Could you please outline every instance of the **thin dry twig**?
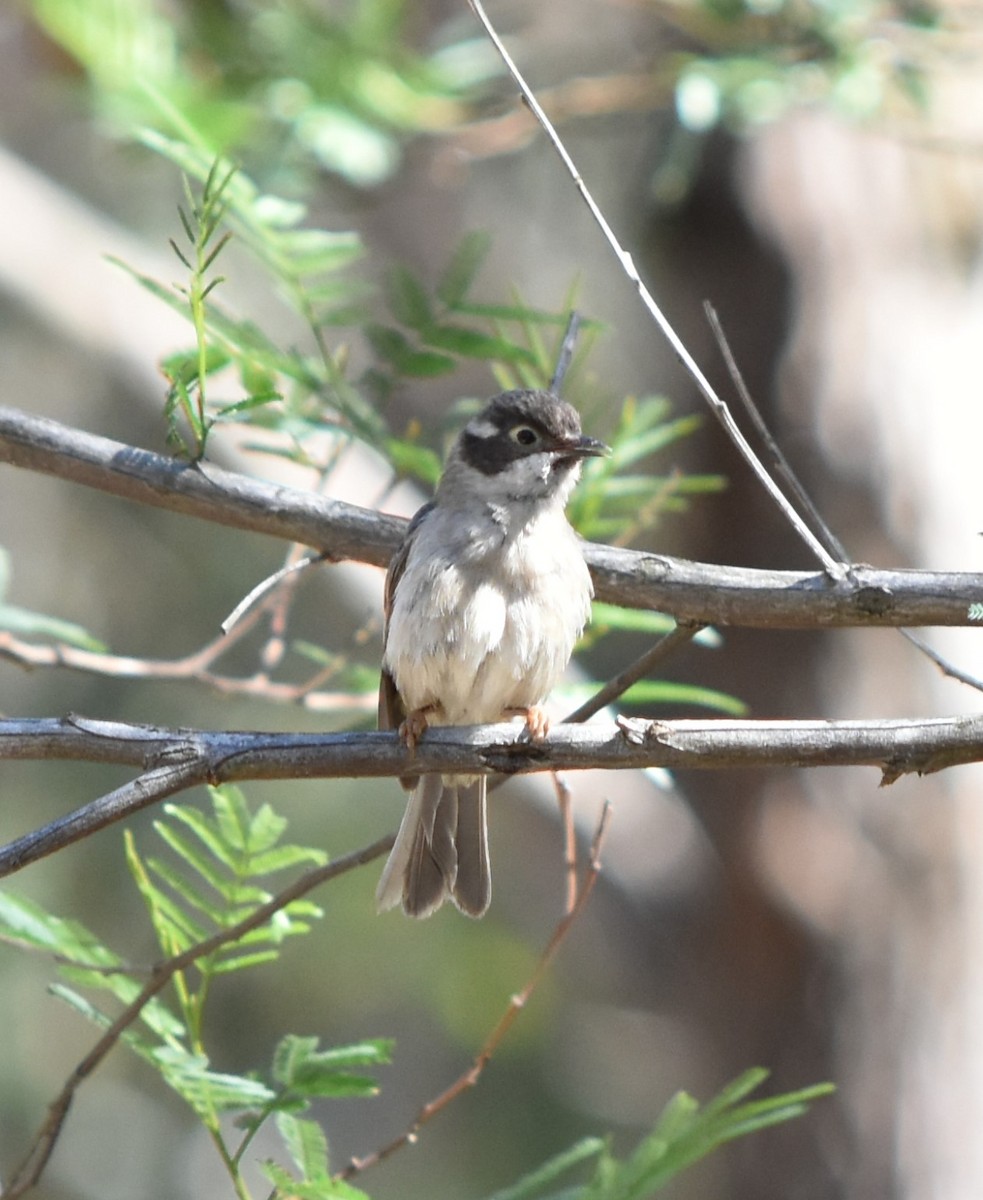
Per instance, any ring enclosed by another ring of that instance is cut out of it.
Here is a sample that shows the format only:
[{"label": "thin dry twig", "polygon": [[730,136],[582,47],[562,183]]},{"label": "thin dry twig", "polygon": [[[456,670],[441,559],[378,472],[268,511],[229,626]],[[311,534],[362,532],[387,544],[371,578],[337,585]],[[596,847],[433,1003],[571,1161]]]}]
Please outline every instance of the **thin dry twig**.
[{"label": "thin dry twig", "polygon": [[563,859],[565,879],[565,897],[564,912],[568,914],[573,910],[577,897],[577,868],[576,835],[572,804],[572,791],[564,775],[558,772],[553,772],[552,777],[561,819]]},{"label": "thin dry twig", "polygon": [[[770,432],[748,388],[715,309],[705,300],[704,310],[730,376],[749,416],[772,457],[773,464],[802,507],[809,515],[817,532],[831,553],[846,566],[852,566],[850,558],[842,544],[808,494],[781,448]],[[983,691],[983,681],[955,667],[910,630],[899,628],[901,635],[927,657],[946,675],[977,690]]]},{"label": "thin dry twig", "polygon": [[774,438],[750,392],[725,333],[716,310],[709,301],[704,301],[704,311],[729,375],[746,411],[758,434],[771,456],[773,467],[785,482],[810,520],[818,538],[822,541],[831,555],[844,565],[850,565],[850,560],[843,545],[835,535],[805,489],[780,446]]},{"label": "thin dry twig", "polygon": [[386,1145],[362,1158],[353,1158],[337,1178],[347,1180],[386,1159],[405,1146],[415,1144],[422,1128],[464,1092],[476,1085],[500,1045],[539,986],[567,935],[582,913],[592,893],[601,869],[600,855],[610,818],[611,807],[609,802],[605,802],[592,840],[588,865],[573,902],[558,922],[532,973],[523,988],[511,997],[505,1011],[490,1033],[470,1066],[451,1085],[421,1108],[408,1128]]},{"label": "thin dry twig", "polygon": [[564,723],[576,723],[586,721],[604,709],[652,670],[656,664],[660,663],[692,640],[706,626],[697,624],[677,623],[674,628],[631,664],[620,672],[599,689],[597,693],[565,718]]},{"label": "thin dry twig", "polygon": [[23,1160],[15,1170],[2,1193],[6,1200],[15,1200],[38,1182],[55,1147],[77,1090],[104,1060],[128,1028],[138,1020],[144,1008],[177,974],[224,945],[238,940],[265,923],[290,903],[325,883],[388,852],[393,842],[393,837],[384,837],[368,846],[305,873],[286,888],[235,925],[220,931],[178,955],[154,966],[150,979],[135,998],[106,1029],[94,1046],[75,1068],[50,1106],[46,1117]]},{"label": "thin dry twig", "polygon": [[233,611],[221,623],[222,632],[227,636],[242,620],[247,612],[262,598],[284,581],[311,566],[324,561],[324,555],[295,557],[302,549],[296,543],[291,549],[288,561],[284,566],[260,582],[238,603]]},{"label": "thin dry twig", "polygon": [[622,247],[607,220],[588,189],[573,160],[532,90],[519,71],[484,10],[480,0],[469,0],[469,4],[501,58],[526,104],[540,125],[564,166],[628,279],[634,286],[642,302],[666,338],[680,362],[692,378],[730,439],[789,522],[819,561],[831,579],[840,580],[843,576],[842,567],[830,556],[775,483],[739,428],[726,405],[718,395],[642,280],[629,253]]}]

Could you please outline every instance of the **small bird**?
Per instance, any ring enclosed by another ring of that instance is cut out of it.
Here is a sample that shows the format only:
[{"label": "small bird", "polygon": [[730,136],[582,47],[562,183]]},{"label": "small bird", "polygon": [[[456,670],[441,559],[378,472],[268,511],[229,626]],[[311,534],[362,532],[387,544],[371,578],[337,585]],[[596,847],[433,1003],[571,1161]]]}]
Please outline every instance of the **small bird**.
[{"label": "small bird", "polygon": [[[585,458],[609,453],[604,443],[583,435],[577,410],[550,392],[514,389],[494,397],[464,428],[451,449],[433,500],[418,511],[390,565],[385,584],[385,627],[379,707],[380,729],[397,729],[411,752],[428,725],[473,725],[523,715],[532,738],[545,737],[549,724],[540,706],[563,672],[588,618],[593,590],[579,540],[563,512]],[[401,902],[406,914],[416,917],[430,916],[448,896],[465,914],[479,918],[489,907],[491,892],[484,777],[427,775],[400,780],[412,794],[375,895],[380,912]]]}]

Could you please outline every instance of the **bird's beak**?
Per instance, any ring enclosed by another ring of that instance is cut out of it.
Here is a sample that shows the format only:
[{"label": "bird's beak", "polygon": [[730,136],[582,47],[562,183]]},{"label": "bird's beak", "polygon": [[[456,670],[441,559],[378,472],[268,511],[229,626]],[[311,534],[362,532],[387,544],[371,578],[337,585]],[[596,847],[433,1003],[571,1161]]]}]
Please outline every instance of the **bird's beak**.
[{"label": "bird's beak", "polygon": [[601,457],[611,454],[611,448],[598,439],[583,436],[569,444],[568,452],[579,457]]}]

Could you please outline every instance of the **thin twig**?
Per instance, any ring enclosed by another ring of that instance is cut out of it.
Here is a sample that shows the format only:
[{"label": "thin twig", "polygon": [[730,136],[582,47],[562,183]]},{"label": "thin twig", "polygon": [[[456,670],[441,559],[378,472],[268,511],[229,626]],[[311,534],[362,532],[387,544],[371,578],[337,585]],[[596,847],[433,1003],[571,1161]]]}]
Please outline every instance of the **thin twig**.
[{"label": "thin twig", "polygon": [[609,681],[592,697],[566,717],[564,723],[576,723],[586,721],[606,707],[651,671],[656,664],[661,662],[684,645],[689,643],[705,626],[679,623],[652,647]]},{"label": "thin twig", "polygon": [[8,1200],[15,1200],[37,1183],[55,1147],[77,1089],[103,1061],[129,1027],[139,1019],[144,1008],[168,983],[176,974],[228,943],[237,941],[266,922],[293,901],[325,883],[384,854],[392,847],[393,838],[385,837],[360,850],[341,857],[326,865],[306,872],[290,885],[239,922],[154,967],[151,978],[136,997],[108,1027],[90,1051],[75,1068],[50,1106],[45,1120],[38,1131],[28,1152],[13,1174],[2,1194]]},{"label": "thin twig", "polygon": [[923,654],[945,675],[976,690],[983,691],[983,680],[956,667],[910,630],[902,628],[898,632]]},{"label": "thin twig", "polygon": [[325,556],[323,555],[309,556],[291,561],[259,583],[237,604],[235,608],[221,624],[223,634],[228,635],[235,626],[240,622],[247,611],[269,592],[288,577],[324,560]]},{"label": "thin twig", "polygon": [[577,895],[577,864],[575,823],[573,819],[572,796],[571,789],[564,775],[558,772],[552,772],[552,778],[560,812],[563,841],[563,857],[565,880],[565,892],[564,913],[570,913],[575,906]]},{"label": "thin twig", "polygon": [[[264,672],[245,677],[229,676],[210,669],[209,664],[230,648],[232,644],[221,637],[183,659],[163,660],[118,655],[89,650],[64,643],[44,644],[18,638],[11,633],[0,631],[0,658],[29,670],[41,668],[65,668],[100,677],[153,679],[165,681],[192,680],[225,695],[251,696],[274,703],[299,704],[312,711],[367,713],[377,710],[377,697],[362,693],[322,690],[322,685],[338,673],[343,663],[327,663],[302,682],[292,683],[271,680]],[[260,610],[252,610],[229,634],[232,639],[243,636],[247,625],[260,617]]]},{"label": "thin twig", "polygon": [[495,47],[522,96],[554,148],[627,277],[634,286],[642,302],[663,333],[680,362],[692,378],[731,440],[789,522],[819,561],[830,578],[837,581],[843,577],[842,568],[827,552],[777,486],[737,425],[729,411],[644,284],[629,253],[622,248],[607,220],[587,188],[574,162],[555,129],[503,44],[479,0],[469,0],[469,4]]},{"label": "thin twig", "polygon": [[576,341],[582,321],[580,314],[575,311],[571,311],[565,333],[558,354],[555,369],[550,385],[550,390],[554,395],[559,395],[574,352]]},{"label": "thin twig", "polygon": [[805,489],[781,448],[772,435],[752,396],[727,339],[717,312],[709,301],[704,301],[705,314],[731,379],[749,417],[771,456],[773,466],[785,481],[802,509],[808,516],[816,533],[817,538],[821,539],[830,554],[843,564],[849,564],[850,558],[842,544],[836,536]]},{"label": "thin twig", "polygon": [[[704,302],[704,308],[711,328],[732,380],[750,418],[772,457],[774,465],[796,497],[800,505],[809,515],[817,532],[831,553],[843,564],[852,566],[850,558],[842,544],[811,499],[785,455],[771,433],[750,393],[725,334],[717,313],[709,302]],[[955,667],[909,630],[900,627],[899,632],[946,675],[974,689],[983,691],[983,681]]]},{"label": "thin twig", "polygon": [[573,904],[558,922],[531,975],[520,992],[512,996],[503,1014],[490,1033],[470,1066],[451,1085],[421,1108],[408,1128],[385,1146],[362,1158],[353,1158],[337,1178],[347,1180],[388,1158],[397,1151],[417,1141],[420,1130],[465,1091],[475,1086],[500,1045],[539,986],[568,933],[583,911],[592,893],[601,870],[600,855],[611,812],[610,804],[605,802],[592,840],[589,863]]}]

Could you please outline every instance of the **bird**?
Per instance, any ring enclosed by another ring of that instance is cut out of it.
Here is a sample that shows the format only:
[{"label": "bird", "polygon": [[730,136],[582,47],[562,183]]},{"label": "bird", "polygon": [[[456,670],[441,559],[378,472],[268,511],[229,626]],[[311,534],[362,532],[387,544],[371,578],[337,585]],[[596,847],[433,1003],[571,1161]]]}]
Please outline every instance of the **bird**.
[{"label": "bird", "polygon": [[[611,452],[603,442],[583,434],[577,409],[550,391],[524,389],[506,391],[492,398],[462,429],[449,453],[432,500],[417,512],[389,566],[384,589],[384,637],[379,702],[379,728],[397,730],[411,753],[428,727],[484,724],[522,716],[532,739],[543,739],[549,726],[541,705],[563,673],[589,617],[593,590],[581,543],[564,512],[584,460]],[[400,779],[410,795],[395,842],[378,884],[375,901],[380,912],[398,905],[411,917],[428,917],[449,898],[466,916],[481,917],[491,904],[485,776],[425,774]]]}]

